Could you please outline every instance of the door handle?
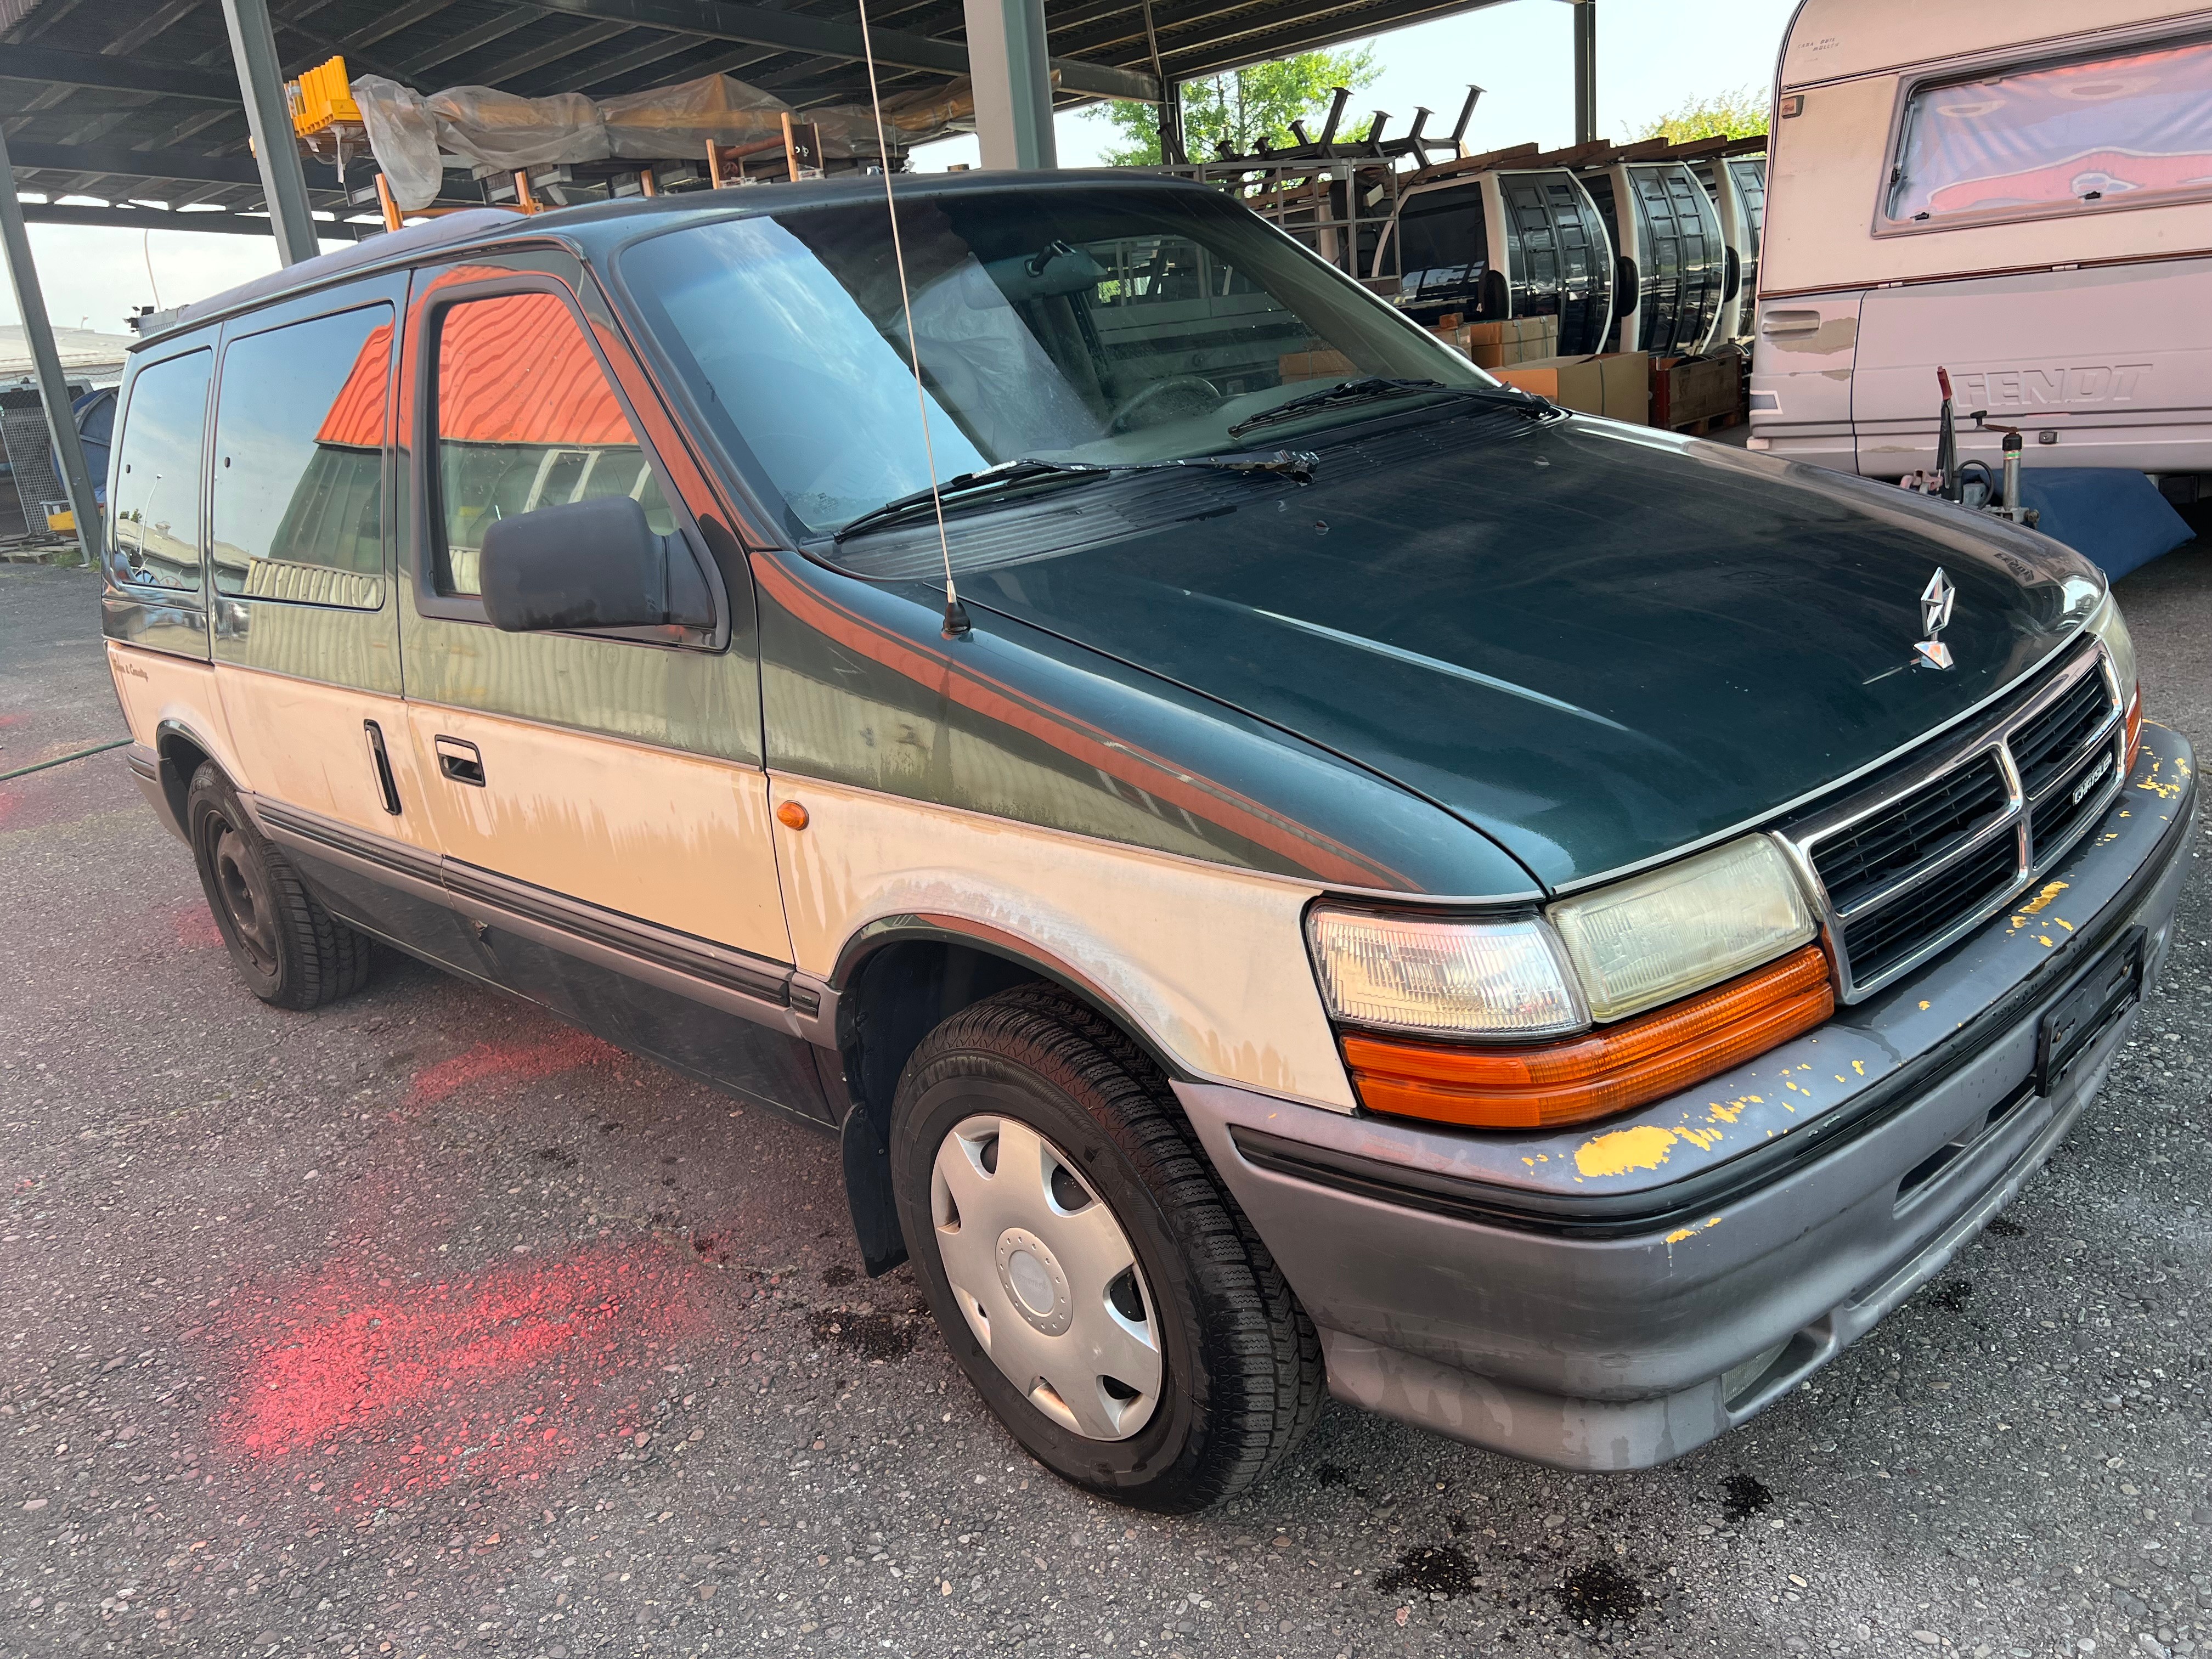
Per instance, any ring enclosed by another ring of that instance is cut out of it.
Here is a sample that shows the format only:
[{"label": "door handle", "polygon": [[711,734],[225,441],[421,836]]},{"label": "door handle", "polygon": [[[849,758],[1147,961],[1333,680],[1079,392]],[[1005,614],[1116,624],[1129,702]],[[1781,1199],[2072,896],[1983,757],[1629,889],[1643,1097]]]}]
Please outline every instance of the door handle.
[{"label": "door handle", "polygon": [[364,721],[364,729],[385,811],[397,817],[402,813],[402,805],[391,767],[384,738],[378,723],[372,720]]},{"label": "door handle", "polygon": [[442,735],[434,737],[434,745],[441,774],[449,780],[478,787],[485,787],[486,779],[480,752],[475,744]]}]

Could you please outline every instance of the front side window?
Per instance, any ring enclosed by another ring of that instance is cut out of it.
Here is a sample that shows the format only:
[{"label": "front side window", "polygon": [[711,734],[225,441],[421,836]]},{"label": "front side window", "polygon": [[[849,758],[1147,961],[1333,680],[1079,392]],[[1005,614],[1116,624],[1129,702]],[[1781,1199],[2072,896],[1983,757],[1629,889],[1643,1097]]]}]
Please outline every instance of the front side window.
[{"label": "front side window", "polygon": [[500,520],[544,507],[623,494],[639,501],[655,534],[671,534],[677,527],[656,477],[584,333],[563,302],[551,293],[535,291],[462,301],[437,313],[435,348],[435,410],[441,538],[433,586],[443,595],[478,594],[478,559],[485,530]]},{"label": "front side window", "polygon": [[[909,198],[898,209],[934,460],[939,480],[1020,459],[1106,465],[1213,455],[1244,447],[1231,427],[1294,397],[1351,377],[1373,375],[1487,387],[1488,378],[1243,209],[1208,192],[1103,185],[978,191]],[[883,204],[796,209],[686,228],[635,244],[621,258],[624,284],[709,420],[762,466],[805,529],[829,531],[930,482],[906,328]],[[1277,424],[1264,428],[1270,449],[1308,428]]]},{"label": "front side window", "polygon": [[115,477],[111,568],[121,586],[198,590],[201,582],[200,476],[207,392],[212,354],[202,349],[140,370],[132,384]]},{"label": "front side window", "polygon": [[2204,195],[2212,185],[2212,40],[2151,48],[1916,89],[1908,98],[1900,148],[1884,208],[1887,218],[1899,228],[1974,216],[2037,216],[2121,198]]},{"label": "front side window", "polygon": [[380,304],[283,326],[231,342],[225,350],[218,400],[212,513],[213,557],[218,591],[243,596],[374,610],[382,605],[385,568],[383,503],[392,319],[391,307]]}]

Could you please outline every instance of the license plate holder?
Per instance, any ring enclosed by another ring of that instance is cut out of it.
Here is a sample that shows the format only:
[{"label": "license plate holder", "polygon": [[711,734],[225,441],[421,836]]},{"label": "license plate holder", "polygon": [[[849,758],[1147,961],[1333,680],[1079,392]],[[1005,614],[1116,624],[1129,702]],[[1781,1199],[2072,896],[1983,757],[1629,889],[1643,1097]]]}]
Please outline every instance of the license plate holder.
[{"label": "license plate holder", "polygon": [[2048,1097],[2080,1054],[2116,1018],[2141,998],[2146,933],[2137,927],[2130,930],[2073,982],[2039,1020],[2037,1042],[2036,1093]]}]

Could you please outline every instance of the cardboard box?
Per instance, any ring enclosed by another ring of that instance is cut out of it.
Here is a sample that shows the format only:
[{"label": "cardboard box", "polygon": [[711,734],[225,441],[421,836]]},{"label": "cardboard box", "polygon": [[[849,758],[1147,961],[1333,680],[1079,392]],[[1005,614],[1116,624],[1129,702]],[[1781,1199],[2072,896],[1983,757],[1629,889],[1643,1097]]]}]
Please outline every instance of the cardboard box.
[{"label": "cardboard box", "polygon": [[1469,324],[1449,316],[1431,331],[1462,351],[1480,367],[1492,369],[1534,359],[1549,357],[1556,354],[1559,320],[1554,317],[1534,317]]},{"label": "cardboard box", "polygon": [[1650,412],[1650,355],[1638,351],[1579,356],[1551,356],[1500,368],[1492,372],[1508,384],[1540,394],[1572,410],[1638,424],[1645,423]]},{"label": "cardboard box", "polygon": [[1741,402],[1743,360],[1740,354],[1727,352],[1716,355],[1655,359],[1651,365],[1651,424],[1673,429],[1717,417],[1724,418],[1738,414]]},{"label": "cardboard box", "polygon": [[1315,380],[1341,380],[1357,375],[1360,372],[1349,357],[1334,349],[1310,352],[1282,354],[1279,359],[1279,376],[1282,383]]}]

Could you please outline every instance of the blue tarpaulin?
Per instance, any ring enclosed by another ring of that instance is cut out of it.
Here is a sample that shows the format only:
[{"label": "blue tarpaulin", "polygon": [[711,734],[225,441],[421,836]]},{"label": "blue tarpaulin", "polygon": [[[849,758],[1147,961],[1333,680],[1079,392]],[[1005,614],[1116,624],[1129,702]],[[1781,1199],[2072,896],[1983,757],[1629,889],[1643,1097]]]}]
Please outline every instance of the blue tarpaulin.
[{"label": "blue tarpaulin", "polygon": [[2022,504],[2039,511],[2037,530],[2075,549],[2115,580],[2190,540],[2194,533],[2146,474],[2128,469],[2030,467],[2021,472]]}]

